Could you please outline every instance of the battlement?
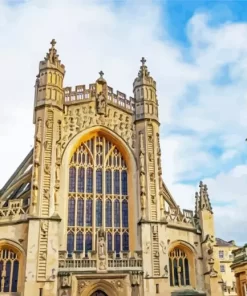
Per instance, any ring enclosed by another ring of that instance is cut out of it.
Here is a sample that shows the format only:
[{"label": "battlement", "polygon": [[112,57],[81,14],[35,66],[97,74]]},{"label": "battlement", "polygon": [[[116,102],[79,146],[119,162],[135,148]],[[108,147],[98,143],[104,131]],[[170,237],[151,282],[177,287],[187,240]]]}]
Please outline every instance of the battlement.
[{"label": "battlement", "polygon": [[[65,98],[65,104],[67,105],[84,100],[92,100],[95,96],[96,88],[96,84],[90,84],[88,89],[85,85],[79,85],[75,86],[75,88],[73,91],[72,87],[68,87],[64,88]],[[129,98],[123,93],[119,91],[116,92],[116,95],[113,91],[113,87],[112,89],[109,85],[108,88],[108,95],[107,100],[108,100],[114,104],[122,107],[123,108],[133,111],[135,110],[135,100],[133,97],[129,97]]]}]

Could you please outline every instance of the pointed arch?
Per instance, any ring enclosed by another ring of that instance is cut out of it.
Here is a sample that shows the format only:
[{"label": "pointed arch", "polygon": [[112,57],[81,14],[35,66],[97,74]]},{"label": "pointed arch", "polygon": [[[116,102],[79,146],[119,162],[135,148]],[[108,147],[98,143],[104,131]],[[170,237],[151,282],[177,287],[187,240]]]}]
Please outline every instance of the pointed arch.
[{"label": "pointed arch", "polygon": [[[114,249],[114,225],[116,221],[116,227],[124,228],[120,234],[122,237],[123,231],[128,231],[129,246],[129,250],[132,251],[137,247],[137,224],[135,220],[138,215],[138,208],[137,187],[135,183],[137,167],[136,159],[133,152],[127,144],[116,134],[107,128],[98,125],[97,127],[91,128],[79,133],[71,139],[65,148],[62,156],[61,173],[61,192],[65,195],[60,197],[59,212],[61,216],[65,218],[62,223],[64,224],[63,229],[67,228],[68,203],[64,202],[73,196],[80,196],[83,202],[80,208],[84,207],[84,221],[78,218],[78,207],[76,213],[75,221],[80,220],[84,227],[92,227],[92,246],[94,247],[96,242],[93,228],[101,226],[102,222],[112,227],[112,246]],[[78,168],[84,164],[83,155],[88,152],[81,152],[80,156],[78,153],[82,146],[87,146],[89,150],[93,151],[94,162],[86,165],[83,174]],[[75,187],[78,192],[68,194],[69,190],[68,166],[78,167],[76,169]],[[97,139],[102,138],[112,144],[108,147],[104,146],[97,142],[90,144],[91,139]],[[94,216],[97,208],[97,220],[92,220],[92,216],[87,214],[91,209]],[[120,216],[124,212],[124,220],[117,217],[114,210],[118,211]],[[101,161],[101,156],[103,152],[102,147],[108,158],[105,162],[105,155]],[[86,236],[84,233],[84,249],[86,252]],[[120,207],[115,200],[113,194],[120,202]],[[125,234],[125,249],[128,241]],[[122,211],[122,205],[123,199],[126,200]],[[121,238],[118,244],[124,245]],[[77,163],[70,163],[71,159],[75,160]],[[78,157],[72,157],[77,153]],[[63,242],[65,249],[67,244]],[[111,149],[112,158],[109,153]],[[88,168],[92,171],[88,173]],[[84,192],[87,196],[83,197]]]},{"label": "pointed arch", "polygon": [[116,290],[115,286],[108,282],[104,280],[100,280],[90,285],[82,292],[80,296],[90,296],[94,293],[99,290],[106,294],[106,295],[111,296],[117,296],[118,294],[117,290]]},{"label": "pointed arch", "polygon": [[4,239],[0,239],[0,275],[3,271],[5,274],[4,281],[2,278],[0,285],[0,292],[6,292],[4,293],[13,292],[20,292],[23,290],[24,274],[24,270],[20,267],[24,266],[25,258],[25,252],[20,244],[13,240],[2,238]]},{"label": "pointed arch", "polygon": [[170,286],[195,286],[196,282],[195,270],[196,270],[195,264],[196,260],[196,254],[197,254],[196,250],[192,245],[185,241],[181,240],[173,241],[169,246],[169,250],[168,254],[169,258],[169,266]]}]

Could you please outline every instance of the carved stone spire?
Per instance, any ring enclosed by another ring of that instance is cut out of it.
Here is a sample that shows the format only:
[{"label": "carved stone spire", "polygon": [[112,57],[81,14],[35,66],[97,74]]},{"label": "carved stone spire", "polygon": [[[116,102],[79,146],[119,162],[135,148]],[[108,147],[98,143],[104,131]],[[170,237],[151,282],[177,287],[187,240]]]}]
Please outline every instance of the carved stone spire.
[{"label": "carved stone spire", "polygon": [[155,89],[156,89],[156,83],[150,75],[150,73],[146,64],[146,60],[143,56],[141,60],[140,59],[141,64],[140,69],[138,73],[138,77],[135,79],[134,84],[134,92],[137,86],[138,87],[142,85],[146,85],[151,87]]},{"label": "carved stone spire", "polygon": [[46,55],[43,61],[40,62],[40,70],[41,70],[45,68],[55,68],[59,70],[62,74],[63,76],[65,72],[65,68],[64,66],[59,59],[59,55],[57,54],[57,50],[55,47],[56,43],[55,39],[52,39],[51,43],[50,41],[51,46],[48,53]]},{"label": "carved stone spire", "polygon": [[138,76],[138,77],[142,78],[145,77],[149,77],[150,73],[149,74],[148,69],[146,65],[146,59],[143,57],[142,56],[141,62],[142,64],[139,71]]},{"label": "carved stone spire", "polygon": [[197,191],[195,194],[195,210],[194,217],[197,218],[198,218],[199,206],[199,195]]},{"label": "carved stone spire", "polygon": [[204,185],[202,181],[200,181],[200,186],[199,184],[200,190],[199,198],[198,202],[199,210],[207,210],[212,213],[212,208],[211,203],[209,198],[207,185]]}]

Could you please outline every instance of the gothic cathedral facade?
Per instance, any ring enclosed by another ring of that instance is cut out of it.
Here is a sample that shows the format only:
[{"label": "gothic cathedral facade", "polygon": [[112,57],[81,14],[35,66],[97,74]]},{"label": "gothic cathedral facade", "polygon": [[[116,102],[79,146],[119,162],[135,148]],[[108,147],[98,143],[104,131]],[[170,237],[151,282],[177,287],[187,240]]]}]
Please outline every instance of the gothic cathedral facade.
[{"label": "gothic cathedral facade", "polygon": [[128,98],[121,92],[114,93],[101,72],[99,78],[87,88],[83,85],[76,86],[74,90],[63,85],[65,67],[58,58],[54,39],[45,58],[40,62],[35,87],[34,112],[33,120],[35,125],[34,147],[0,192],[0,295],[31,296],[123,296],[188,295],[223,296],[222,282],[219,272],[219,262],[214,251],[215,239],[213,214],[206,185],[201,182],[195,198],[195,211],[180,209],[171,195],[162,179],[159,112],[156,91],[156,83],[148,71],[145,59],[141,59],[141,65],[138,75],[133,84],[133,98]]}]

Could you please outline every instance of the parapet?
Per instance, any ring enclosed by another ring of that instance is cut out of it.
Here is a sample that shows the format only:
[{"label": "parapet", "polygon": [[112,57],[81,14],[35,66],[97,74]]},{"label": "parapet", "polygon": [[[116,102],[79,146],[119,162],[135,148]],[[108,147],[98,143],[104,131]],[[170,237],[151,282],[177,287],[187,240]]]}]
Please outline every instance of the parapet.
[{"label": "parapet", "polygon": [[[92,100],[95,96],[96,88],[96,84],[90,84],[88,89],[85,85],[79,85],[75,86],[75,88],[73,91],[72,87],[68,87],[64,88],[65,100],[65,105],[69,105],[71,104],[78,103],[84,100]],[[119,91],[116,92],[116,95],[113,91],[113,87],[107,86],[108,90],[108,95],[107,100],[115,105],[116,105],[133,112],[135,109],[135,100],[133,97],[129,97],[129,98],[123,93]]]}]

